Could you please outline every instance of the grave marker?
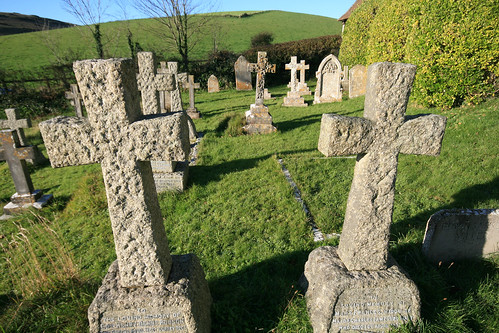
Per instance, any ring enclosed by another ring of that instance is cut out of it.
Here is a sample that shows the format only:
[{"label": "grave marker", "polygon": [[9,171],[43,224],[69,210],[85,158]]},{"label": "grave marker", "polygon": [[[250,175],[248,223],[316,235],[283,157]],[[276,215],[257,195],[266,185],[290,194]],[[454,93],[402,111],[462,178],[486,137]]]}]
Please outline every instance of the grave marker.
[{"label": "grave marker", "polygon": [[297,70],[301,69],[302,65],[297,62],[297,57],[292,55],[290,63],[285,65],[285,70],[291,70],[291,80],[287,87],[290,87],[291,91],[287,93],[287,97],[285,97],[282,106],[289,106],[306,107],[309,105],[304,102],[304,98],[303,98],[298,90],[298,85],[299,83],[297,77]]},{"label": "grave marker", "polygon": [[[183,111],[182,99],[181,98],[180,86],[178,70],[178,62],[160,62],[160,68],[157,69],[157,72],[161,74],[168,74],[173,75],[175,83],[175,87],[173,91],[167,92],[163,92],[162,96],[164,96],[165,103],[164,101],[165,108],[161,110],[167,110],[172,112]],[[166,101],[169,97],[171,101]],[[170,108],[167,107],[169,104]],[[167,112],[163,111],[161,112]]]},{"label": "grave marker", "polygon": [[[104,332],[125,327],[171,330],[177,326],[189,331],[197,326],[199,332],[209,332],[211,299],[201,266],[194,255],[176,256],[171,259],[152,174],[150,160],[186,160],[189,149],[187,115],[181,112],[164,115],[142,116],[132,59],[79,60],[74,63],[74,69],[88,113],[88,119],[72,117],[57,117],[39,124],[53,167],[97,163],[101,164],[108,202],[109,214],[113,230],[117,260],[111,267],[89,309],[90,332]],[[173,315],[176,321],[170,321]]]},{"label": "grave marker", "polygon": [[360,96],[365,95],[366,90],[367,70],[366,66],[360,65],[356,65],[350,69],[349,76],[349,98],[352,98]]},{"label": "grave marker", "polygon": [[309,69],[311,67],[305,63],[305,60],[301,60],[300,63],[301,66],[297,69],[300,71],[300,80],[298,84],[298,90],[301,95],[311,95],[311,91],[307,85],[305,77],[305,71]]},{"label": "grave marker", "polygon": [[209,93],[219,92],[220,91],[218,79],[215,75],[211,75],[208,80],[207,84]]},{"label": "grave marker", "polygon": [[416,70],[415,66],[407,64],[377,63],[369,66],[368,73],[364,118],[349,117],[332,114],[323,114],[318,149],[326,156],[348,155],[357,154],[357,160],[345,215],[345,219],[338,249],[329,247],[313,250],[305,267],[305,276],[309,284],[306,296],[309,313],[314,331],[335,332],[342,329],[374,331],[385,331],[391,325],[418,319],[420,306],[419,294],[413,282],[407,278],[402,270],[388,253],[389,232],[392,219],[398,153],[438,156],[446,124],[446,117],[436,115],[404,116]]},{"label": "grave marker", "polygon": [[314,96],[314,104],[321,103],[326,103],[340,101],[342,100],[341,81],[343,74],[341,64],[337,58],[332,53],[322,60],[316,73],[317,80],[317,84]]},{"label": "grave marker", "polygon": [[76,116],[79,117],[84,117],[83,112],[81,104],[81,95],[78,88],[77,84],[70,84],[70,91],[66,91],[65,93],[65,97],[66,99],[71,100],[71,104],[75,107]]},{"label": "grave marker", "polygon": [[236,86],[236,90],[241,91],[245,91],[252,90],[252,86],[251,73],[248,69],[248,61],[242,54],[237,60],[234,65],[235,73]]},{"label": "grave marker", "polygon": [[142,111],[144,115],[156,114],[160,113],[158,102],[159,95],[155,80],[156,76],[154,69],[155,58],[153,52],[137,52],[137,60],[139,72],[136,76],[138,89],[141,93],[142,107]]},{"label": "grave marker", "polygon": [[200,88],[200,84],[198,83],[194,83],[194,75],[189,75],[188,78],[188,83],[187,85],[189,89],[189,107],[187,110],[187,114],[193,119],[197,119],[201,117],[200,113],[195,106],[195,89],[199,89]]}]

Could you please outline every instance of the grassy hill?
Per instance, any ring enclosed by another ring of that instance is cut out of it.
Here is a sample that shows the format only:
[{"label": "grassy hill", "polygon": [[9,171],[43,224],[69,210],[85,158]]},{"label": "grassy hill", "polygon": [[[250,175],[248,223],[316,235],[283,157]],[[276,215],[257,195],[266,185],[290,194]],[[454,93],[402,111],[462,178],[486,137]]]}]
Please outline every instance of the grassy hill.
[{"label": "grassy hill", "polygon": [[74,24],[64,22],[56,20],[45,18],[40,17],[35,15],[27,15],[15,13],[0,12],[0,36],[7,35],[38,31],[42,30],[65,28],[74,26]]},{"label": "grassy hill", "polygon": [[[214,17],[210,25],[200,37],[195,51],[191,54],[191,59],[204,59],[212,49],[216,38],[218,48],[237,52],[241,52],[249,48],[251,37],[262,31],[268,31],[274,34],[274,42],[277,43],[341,33],[341,25],[336,19],[320,16],[279,11],[265,11],[263,12],[226,12],[206,14]],[[57,58],[70,60],[92,58],[97,57],[90,31],[87,26],[79,26],[65,29],[27,33],[20,35],[0,36],[0,44],[2,51],[0,55],[0,70],[36,71],[42,67],[57,63]],[[101,29],[105,46],[106,55],[110,57],[130,57],[127,38],[129,31],[133,33],[133,42],[138,42],[144,51],[153,51],[162,58],[169,59],[176,57],[176,53],[169,49],[168,44],[154,33],[161,26],[153,19],[141,19],[126,21],[117,21],[102,24]]]}]

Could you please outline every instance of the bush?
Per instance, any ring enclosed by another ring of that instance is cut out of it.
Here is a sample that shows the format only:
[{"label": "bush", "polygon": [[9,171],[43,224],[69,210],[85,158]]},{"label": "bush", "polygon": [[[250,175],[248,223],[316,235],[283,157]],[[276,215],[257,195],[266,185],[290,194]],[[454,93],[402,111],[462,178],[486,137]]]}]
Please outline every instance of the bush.
[{"label": "bush", "polygon": [[196,78],[203,88],[206,88],[208,79],[213,73],[218,79],[221,87],[229,88],[234,85],[234,64],[238,57],[236,54],[230,51],[225,51],[215,51],[210,54],[207,61],[203,63],[193,63],[191,69],[191,73],[195,75]]},{"label": "bush", "polygon": [[261,32],[251,38],[251,47],[254,48],[254,47],[270,45],[274,39],[273,34],[270,32]]}]

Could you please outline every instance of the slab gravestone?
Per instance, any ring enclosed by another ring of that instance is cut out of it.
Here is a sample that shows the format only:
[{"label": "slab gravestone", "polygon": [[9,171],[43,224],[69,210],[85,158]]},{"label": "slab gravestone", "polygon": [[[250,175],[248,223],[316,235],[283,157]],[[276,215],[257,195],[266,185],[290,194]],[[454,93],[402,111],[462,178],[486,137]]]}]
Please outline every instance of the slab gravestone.
[{"label": "slab gravestone", "polygon": [[305,77],[305,71],[309,69],[311,67],[310,66],[306,64],[305,60],[301,60],[300,62],[301,66],[297,69],[300,71],[300,80],[298,83],[298,90],[301,95],[311,95],[311,91],[307,85]]},{"label": "slab gravestone", "polygon": [[404,116],[416,70],[415,66],[408,64],[377,63],[369,66],[364,114],[364,118],[349,117],[325,113],[322,118],[318,149],[326,156],[358,154],[354,175],[348,199],[343,228],[338,248],[324,247],[312,251],[306,264],[304,276],[308,284],[306,295],[308,311],[312,325],[317,332],[362,331],[387,331],[390,325],[396,325],[419,318],[420,306],[419,292],[414,284],[388,253],[389,237],[395,191],[395,181],[399,153],[438,156],[447,118],[435,115]]},{"label": "slab gravestone", "polygon": [[317,80],[317,84],[314,96],[314,104],[340,101],[342,100],[341,81],[343,74],[341,64],[337,58],[332,53],[322,60],[316,73]]},{"label": "slab gravestone", "polygon": [[46,205],[51,199],[53,195],[43,195],[43,191],[34,189],[31,178],[28,172],[25,160],[31,158],[35,158],[35,152],[32,146],[21,146],[19,139],[15,130],[0,130],[0,143],[3,149],[0,152],[0,161],[6,161],[8,165],[14,184],[16,190],[15,194],[10,197],[10,202],[5,205],[3,209],[4,213],[7,217],[20,212],[29,207],[34,207],[39,209]]},{"label": "slab gravestone", "polygon": [[499,253],[499,209],[466,209],[464,210],[441,210],[431,216],[427,223],[422,249],[423,254],[433,262],[448,262],[458,260],[484,257],[488,255]]},{"label": "slab gravestone", "polygon": [[189,90],[189,107],[187,110],[187,114],[193,119],[197,119],[201,117],[200,113],[195,106],[195,89],[199,89],[200,88],[200,84],[194,82],[194,75],[188,75],[188,81],[187,86]]},{"label": "slab gravestone", "polygon": [[248,61],[242,54],[237,60],[234,65],[236,85],[236,90],[241,91],[245,91],[252,90],[252,86],[251,73],[248,69]]},{"label": "slab gravestone", "polygon": [[84,117],[83,112],[81,104],[81,95],[78,88],[77,84],[70,84],[70,91],[66,91],[65,94],[65,98],[71,101],[71,106],[72,104],[75,108],[76,116],[80,117]]},{"label": "slab gravestone", "polygon": [[0,120],[0,129],[11,129],[16,131],[17,136],[20,146],[29,146],[32,151],[31,157],[24,159],[29,163],[36,165],[41,164],[46,162],[47,160],[40,151],[37,146],[33,146],[29,144],[25,136],[24,128],[28,128],[32,127],[30,118],[20,119],[20,115],[17,109],[13,108],[5,109],[7,120]]},{"label": "slab gravestone", "polygon": [[352,98],[360,96],[365,95],[366,90],[367,70],[366,66],[360,65],[355,65],[350,69],[349,74],[349,98]]},{"label": "slab gravestone", "polygon": [[218,79],[216,76],[212,75],[211,75],[208,80],[207,84],[208,90],[209,93],[218,92],[220,91]]},{"label": "slab gravestone", "polygon": [[304,102],[304,98],[303,98],[298,90],[298,84],[299,84],[297,76],[297,70],[301,69],[302,65],[297,62],[297,57],[292,55],[290,63],[285,65],[285,70],[291,70],[291,78],[290,82],[287,86],[292,90],[287,93],[287,97],[285,97],[282,106],[289,106],[306,107],[309,105]]},{"label": "slab gravestone", "polygon": [[264,98],[265,74],[268,73],[275,73],[275,64],[269,64],[268,60],[266,56],[266,52],[258,52],[258,59],[257,63],[252,63],[248,64],[248,70],[251,72],[256,72],[256,88],[255,103],[250,105],[250,110],[246,111],[245,115],[246,117],[246,124],[243,128],[246,133],[253,134],[262,134],[274,132],[277,129],[273,126],[272,117],[268,111],[268,107],[263,104]]},{"label": "slab gravestone", "polygon": [[117,260],[111,267],[88,311],[91,332],[102,332],[117,331],[130,328],[146,331],[166,331],[209,332],[211,298],[202,268],[195,255],[171,256],[162,219],[149,160],[185,160],[189,148],[187,116],[181,112],[149,116],[142,116],[132,59],[98,60],[76,61],[73,66],[88,114],[88,119],[72,117],[57,117],[41,123],[40,127],[53,167],[100,163],[107,195],[110,220],[112,224]]}]

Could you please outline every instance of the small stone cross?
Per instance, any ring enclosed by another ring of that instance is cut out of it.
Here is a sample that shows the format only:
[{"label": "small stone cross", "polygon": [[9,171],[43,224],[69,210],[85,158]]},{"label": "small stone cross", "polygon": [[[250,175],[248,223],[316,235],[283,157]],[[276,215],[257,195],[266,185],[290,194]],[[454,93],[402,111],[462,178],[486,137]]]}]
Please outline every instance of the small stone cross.
[{"label": "small stone cross", "polygon": [[195,93],[194,89],[198,89],[200,88],[200,84],[194,82],[194,75],[189,75],[188,78],[189,98],[189,109],[186,111],[193,112],[197,111],[197,110],[195,106]]},{"label": "small stone cross", "polygon": [[126,287],[166,285],[171,266],[171,258],[155,187],[150,160],[184,161],[189,151],[187,116],[181,112],[171,114],[143,116],[140,108],[136,77],[132,59],[109,59],[77,61],[73,66],[88,114],[88,118],[66,117],[57,117],[39,124],[53,167],[58,167],[96,163],[101,164],[108,201],[109,214],[112,226],[118,263],[121,286]]},{"label": "small stone cross", "polygon": [[371,64],[368,70],[367,89],[364,112],[364,118],[349,117],[332,114],[323,114],[318,148],[325,156],[333,156],[358,154],[352,183],[348,199],[344,222],[338,250],[339,255],[348,270],[376,270],[385,269],[387,261],[390,229],[395,193],[395,183],[399,153],[437,156],[440,152],[441,144],[445,129],[446,117],[436,115],[404,116],[416,70],[415,65],[386,63]]},{"label": "small stone cross", "polygon": [[289,64],[285,64],[285,69],[287,70],[291,70],[291,79],[289,85],[288,83],[288,87],[290,87],[292,92],[293,92],[297,91],[297,87],[298,83],[297,78],[297,70],[301,68],[301,64],[297,64],[297,59],[296,55],[291,57],[291,61]]},{"label": "small stone cross", "polygon": [[248,71],[257,73],[256,84],[256,95],[255,104],[256,106],[263,105],[264,97],[265,77],[265,73],[275,73],[276,68],[276,64],[269,64],[267,57],[267,52],[258,52],[258,59],[257,63],[248,63]]},{"label": "small stone cross", "polygon": [[305,64],[305,60],[301,60],[300,63],[301,66],[297,69],[300,71],[300,79],[299,86],[306,87],[305,76],[305,71],[309,69],[310,68],[309,65],[307,65]]},{"label": "small stone cross", "polygon": [[[169,92],[164,92],[160,94],[165,97],[163,99],[170,97],[170,103],[171,111],[174,112],[179,111],[183,111],[183,107],[182,103],[178,73],[178,62],[160,62],[160,68],[157,69],[157,73],[162,74],[168,74],[173,76],[175,84],[175,87]],[[164,102],[165,105],[169,103]]]},{"label": "small stone cross", "polygon": [[19,112],[13,108],[8,109],[4,109],[7,117],[7,120],[0,120],[0,128],[5,129],[11,129],[16,131],[20,146],[27,146],[27,143],[23,129],[31,127],[31,121],[29,118],[25,119],[19,119],[20,117]]},{"label": "small stone cross", "polygon": [[79,92],[77,84],[71,84],[70,87],[70,91],[66,91],[65,94],[65,98],[69,100],[71,100],[71,104],[75,107],[76,115],[78,117],[83,117],[83,113],[81,103],[81,97],[82,99],[80,92]]}]

